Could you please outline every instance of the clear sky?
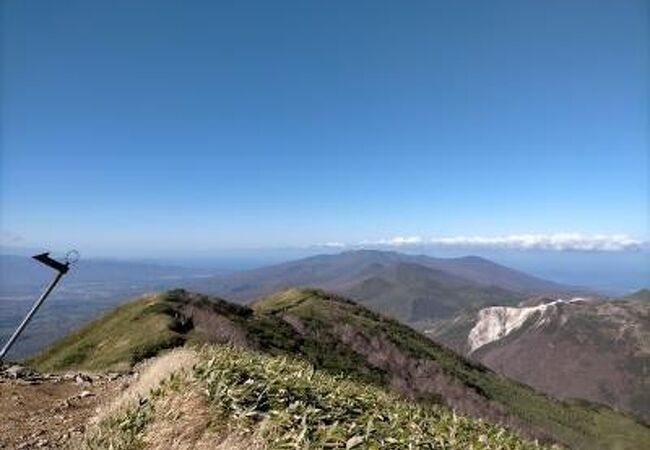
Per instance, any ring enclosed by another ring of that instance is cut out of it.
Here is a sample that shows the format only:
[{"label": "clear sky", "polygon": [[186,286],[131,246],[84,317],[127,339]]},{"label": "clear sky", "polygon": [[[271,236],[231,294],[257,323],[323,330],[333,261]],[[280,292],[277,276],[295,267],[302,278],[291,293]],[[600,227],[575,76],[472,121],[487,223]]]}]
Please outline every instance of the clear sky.
[{"label": "clear sky", "polygon": [[10,0],[2,2],[2,131],[0,221],[4,242],[42,246],[73,246],[92,253],[155,252],[266,246],[297,246],[328,242],[354,243],[403,236],[505,236],[530,233],[624,234],[635,239],[648,240],[649,16],[647,0],[479,1],[160,1],[54,1]]}]

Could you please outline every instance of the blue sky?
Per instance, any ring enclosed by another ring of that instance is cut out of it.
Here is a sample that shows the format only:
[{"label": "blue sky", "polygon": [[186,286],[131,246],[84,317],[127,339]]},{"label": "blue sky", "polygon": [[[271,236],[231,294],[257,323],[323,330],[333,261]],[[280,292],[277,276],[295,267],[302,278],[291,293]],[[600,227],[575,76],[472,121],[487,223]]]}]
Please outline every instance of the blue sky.
[{"label": "blue sky", "polygon": [[337,243],[377,242],[397,236],[435,237],[576,234],[621,234],[636,240],[648,240],[649,15],[647,1],[413,1],[243,2],[159,1],[21,1],[2,2],[2,125],[0,221],[4,242],[17,245],[72,246],[93,254],[144,254]]}]

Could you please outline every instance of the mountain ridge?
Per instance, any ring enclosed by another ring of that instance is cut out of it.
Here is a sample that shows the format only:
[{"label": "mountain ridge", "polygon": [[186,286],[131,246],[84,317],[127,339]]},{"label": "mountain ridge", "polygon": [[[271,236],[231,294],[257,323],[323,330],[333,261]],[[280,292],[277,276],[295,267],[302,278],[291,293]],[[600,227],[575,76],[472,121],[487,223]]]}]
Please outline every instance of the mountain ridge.
[{"label": "mountain ridge", "polygon": [[[603,448],[637,448],[636,440],[650,437],[650,430],[632,418],[595,405],[559,402],[499,376],[482,366],[471,362],[432,342],[424,336],[392,319],[381,316],[343,297],[312,289],[291,289],[256,302],[249,307],[229,303],[220,299],[178,290],[143,298],[120,308],[83,328],[31,360],[31,364],[43,370],[59,370],[72,367],[102,370],[128,367],[142,358],[153,356],[168,348],[199,343],[219,344],[228,343],[274,354],[291,354],[307,360],[317,368],[388,388],[406,398],[427,403],[443,403],[463,413],[503,423],[528,435],[559,441],[576,448],[593,448],[596,442]],[[110,344],[118,358],[106,359],[101,350]]]},{"label": "mountain ridge", "polygon": [[302,259],[228,275],[199,280],[186,286],[190,289],[217,295],[243,302],[248,302],[280,290],[295,287],[309,287],[323,289],[353,298],[376,310],[407,322],[446,317],[471,304],[494,304],[515,303],[534,293],[568,292],[576,289],[523,273],[475,256],[445,259],[421,255],[411,255],[389,251],[367,250],[356,250],[328,255],[318,255]]}]

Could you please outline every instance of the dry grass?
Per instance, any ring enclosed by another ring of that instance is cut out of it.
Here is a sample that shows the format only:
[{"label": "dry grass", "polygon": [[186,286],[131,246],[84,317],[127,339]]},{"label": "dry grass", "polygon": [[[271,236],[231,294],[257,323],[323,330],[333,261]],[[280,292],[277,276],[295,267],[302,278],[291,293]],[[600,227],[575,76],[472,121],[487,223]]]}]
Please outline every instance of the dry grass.
[{"label": "dry grass", "polygon": [[[183,348],[179,348],[164,354],[154,359],[149,360],[140,365],[136,373],[134,382],[113,401],[98,409],[96,415],[90,419],[88,428],[82,442],[73,442],[69,444],[70,449],[84,448],[89,449],[98,449],[111,448],[116,450],[133,448],[131,437],[139,432],[139,425],[131,429],[124,429],[133,424],[124,422],[122,418],[131,414],[136,410],[140,413],[138,418],[141,423],[146,419],[143,408],[147,406],[151,393],[158,389],[163,381],[173,376],[186,376],[198,360],[196,352]],[[111,429],[115,427],[122,428],[123,433],[116,433]]]},{"label": "dry grass", "polygon": [[[194,389],[190,389],[173,396],[167,396],[161,399],[157,404],[150,424],[143,435],[142,441],[147,448],[158,450],[173,448],[181,450],[196,448],[199,441],[206,441],[210,420],[210,414],[203,396]],[[204,448],[202,444],[199,448]]]},{"label": "dry grass", "polygon": [[525,440],[499,426],[460,416],[444,408],[422,406],[403,401],[377,387],[348,380],[317,371],[309,364],[292,358],[272,357],[259,353],[227,346],[214,346],[197,353],[187,350],[171,352],[147,366],[138,382],[110,409],[105,411],[94,431],[87,433],[83,445],[85,449],[209,449],[232,450],[301,449],[405,449],[424,448],[492,450],[532,450],[546,447]]},{"label": "dry grass", "polygon": [[179,392],[174,395],[164,396],[157,402],[149,424],[143,434],[141,441],[144,447],[153,450],[166,450],[170,449],[183,450],[208,450],[212,449],[227,450],[264,450],[264,446],[252,439],[234,433],[224,436],[224,432],[217,432],[212,426],[213,415],[204,395],[200,393],[197,388],[193,386],[188,389]]},{"label": "dry grass", "polygon": [[107,417],[118,413],[127,409],[149,395],[151,391],[159,386],[161,382],[172,374],[184,370],[190,370],[198,360],[197,354],[192,350],[184,348],[180,348],[171,351],[156,358],[144,362],[136,373],[136,381],[129,386],[117,399],[101,408],[91,422],[98,423]]},{"label": "dry grass", "polygon": [[[213,413],[210,409],[205,396],[191,381],[193,367],[198,361],[198,356],[195,351],[185,348],[177,349],[145,362],[138,367],[137,378],[117,399],[101,408],[91,420],[91,425],[85,435],[83,442],[73,442],[69,448],[104,449],[124,449],[145,448],[153,450],[166,450],[170,449],[183,450],[263,450],[267,448],[259,439],[236,432],[225,433],[223,427],[217,432],[212,425]],[[139,436],[134,436],[127,425],[135,421]],[[155,408],[150,408],[151,397],[155,397]],[[167,389],[164,395],[160,395],[161,389]],[[115,428],[121,430],[117,434]]]}]

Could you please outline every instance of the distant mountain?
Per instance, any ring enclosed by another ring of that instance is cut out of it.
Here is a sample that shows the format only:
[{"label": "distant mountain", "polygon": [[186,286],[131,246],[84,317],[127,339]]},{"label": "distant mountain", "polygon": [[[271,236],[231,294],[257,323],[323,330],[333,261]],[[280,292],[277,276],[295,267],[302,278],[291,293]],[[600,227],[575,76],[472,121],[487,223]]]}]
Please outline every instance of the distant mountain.
[{"label": "distant mountain", "polygon": [[515,303],[522,298],[520,294],[496,286],[480,285],[444,271],[429,268],[423,265],[400,262],[377,270],[349,288],[343,288],[338,291],[380,312],[409,323],[436,317],[447,317],[462,308],[475,304],[502,304]]},{"label": "distant mountain", "polygon": [[[514,304],[528,296],[530,292],[562,292],[570,288],[530,276],[477,257],[445,259],[388,252],[361,250],[332,255],[321,255],[243,272],[215,275],[214,271],[117,260],[81,259],[65,278],[12,351],[12,356],[24,356],[41,348],[85,321],[128,298],[143,293],[181,286],[200,292],[216,294],[229,299],[244,302],[290,287],[317,287],[348,296],[376,310],[410,324],[450,316],[461,309],[473,305]],[[52,275],[50,270],[28,257],[22,256],[0,255],[0,340],[4,341],[13,330]]]},{"label": "distant mountain", "polygon": [[496,263],[484,258],[476,256],[469,256],[457,258],[435,258],[424,255],[412,257],[406,256],[414,262],[434,269],[441,270],[486,286],[495,286],[505,289],[526,293],[560,292],[570,290],[570,291],[577,289],[527,274]]},{"label": "distant mountain", "polygon": [[500,373],[560,398],[580,398],[590,400],[635,413],[650,421],[650,303],[647,289],[622,300],[602,301],[538,301],[520,306],[505,306],[466,310],[451,319],[439,323],[426,332],[432,338],[463,354],[468,355]]},{"label": "distant mountain", "polygon": [[403,321],[410,322],[448,316],[465,307],[475,304],[480,305],[516,303],[532,293],[560,293],[574,290],[569,287],[537,278],[478,257],[451,258],[447,259],[372,250],[360,250],[331,255],[321,255],[230,275],[207,278],[188,284],[189,288],[245,302],[279,290],[294,287],[317,287],[349,296],[380,312],[388,314]]},{"label": "distant mountain", "polygon": [[[220,299],[178,290],[146,296],[118,308],[71,334],[28,362],[40,370],[125,370],[141,360],[157,355],[164,350],[188,344],[231,344],[267,353],[304,359],[318,369],[346,379],[372,384],[424,405],[439,404],[445,412],[449,406],[458,413],[503,424],[527,436],[558,442],[577,449],[639,449],[650,440],[650,429],[632,418],[609,409],[584,402],[560,402],[505,378],[442,347],[410,328],[336,295],[309,289],[291,289],[257,301],[250,307],[229,303]],[[248,387],[253,368],[237,376],[243,387],[231,390],[222,388],[228,372],[220,371],[209,376],[218,384],[210,393],[224,392],[230,400],[239,391],[267,411],[265,391],[251,392]],[[374,418],[375,425],[364,424],[365,430],[393,420],[381,409]],[[319,379],[306,367],[299,369],[317,384]],[[498,434],[483,436],[483,441],[498,438]],[[291,377],[284,373],[274,379],[283,380]],[[459,439],[465,431],[454,427]],[[249,417],[247,411],[241,410],[240,418]],[[284,396],[293,395],[294,391],[284,391]],[[315,407],[309,417],[321,410]],[[510,448],[495,444],[493,448]]]}]

